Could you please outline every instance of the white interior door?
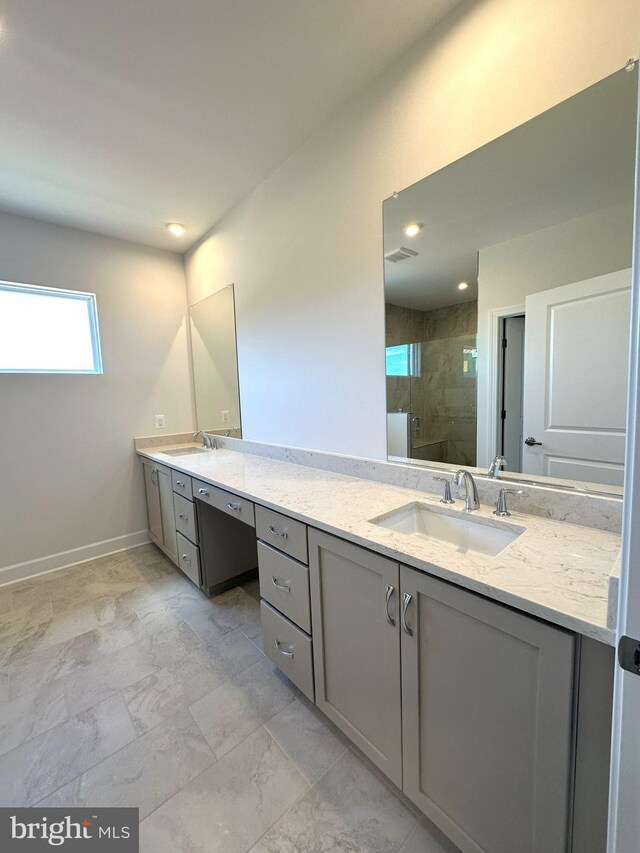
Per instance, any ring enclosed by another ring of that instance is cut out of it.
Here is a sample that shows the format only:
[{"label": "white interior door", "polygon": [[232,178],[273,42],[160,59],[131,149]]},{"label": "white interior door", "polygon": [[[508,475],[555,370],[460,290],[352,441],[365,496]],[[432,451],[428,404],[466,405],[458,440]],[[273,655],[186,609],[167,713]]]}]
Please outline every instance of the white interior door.
[{"label": "white interior door", "polygon": [[[631,270],[624,270],[534,294],[526,298],[523,472],[603,484],[623,485],[629,340],[630,296]],[[529,436],[539,443],[533,447],[525,443]]]}]

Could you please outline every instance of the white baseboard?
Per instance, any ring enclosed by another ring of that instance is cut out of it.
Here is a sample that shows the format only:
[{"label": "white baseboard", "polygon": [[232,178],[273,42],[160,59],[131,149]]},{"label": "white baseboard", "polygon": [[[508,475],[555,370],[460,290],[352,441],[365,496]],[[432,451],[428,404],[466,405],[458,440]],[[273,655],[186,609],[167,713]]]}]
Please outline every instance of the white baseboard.
[{"label": "white baseboard", "polygon": [[55,571],[125,550],[141,546],[150,542],[148,530],[142,530],[136,532],[28,561],[0,568],[0,587],[12,583]]}]

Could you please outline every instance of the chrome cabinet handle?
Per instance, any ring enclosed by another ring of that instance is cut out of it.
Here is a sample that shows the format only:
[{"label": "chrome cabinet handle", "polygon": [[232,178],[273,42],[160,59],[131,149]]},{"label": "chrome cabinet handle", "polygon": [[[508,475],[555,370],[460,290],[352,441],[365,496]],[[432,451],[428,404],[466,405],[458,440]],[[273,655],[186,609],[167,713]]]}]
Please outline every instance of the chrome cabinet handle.
[{"label": "chrome cabinet handle", "polygon": [[274,576],[271,578],[273,586],[277,588],[290,594],[291,588],[290,583],[283,583],[285,584],[278,583],[277,578]]},{"label": "chrome cabinet handle", "polygon": [[151,481],[154,485],[158,485],[157,476],[157,471],[156,469],[152,469],[151,474]]},{"label": "chrome cabinet handle", "polygon": [[183,487],[185,486],[185,483],[183,481],[177,480],[175,482],[176,486]]},{"label": "chrome cabinet handle", "polygon": [[395,588],[392,585],[388,584],[386,585],[385,600],[385,617],[387,622],[393,627],[395,627],[395,619],[391,615],[389,609],[389,604]]},{"label": "chrome cabinet handle", "polygon": [[284,650],[280,648],[280,644],[277,638],[276,638],[274,642],[275,642],[275,647],[279,653],[283,655],[284,656],[293,658],[291,657],[295,656],[293,651],[284,651]]},{"label": "chrome cabinet handle", "polygon": [[187,520],[187,516],[184,514],[180,513],[179,516],[179,518],[186,521]]},{"label": "chrome cabinet handle", "polygon": [[413,636],[413,629],[408,625],[406,620],[407,612],[408,607],[412,599],[412,595],[408,593],[404,593],[403,598],[403,604],[401,613],[401,617],[402,627],[405,633],[409,636]]},{"label": "chrome cabinet handle", "polygon": [[207,496],[209,495],[209,491],[207,489],[203,488],[199,488],[198,491],[199,494]]},{"label": "chrome cabinet handle", "polygon": [[227,502],[227,507],[232,510],[235,511],[240,511],[241,509],[241,504],[237,503],[229,502]]},{"label": "chrome cabinet handle", "polygon": [[286,539],[288,538],[288,534],[287,531],[279,531],[275,529],[272,525],[269,525],[269,532],[276,536]]},{"label": "chrome cabinet handle", "polygon": [[184,560],[190,563],[191,563],[191,559],[189,558],[187,554],[183,554],[182,556],[182,560]]}]

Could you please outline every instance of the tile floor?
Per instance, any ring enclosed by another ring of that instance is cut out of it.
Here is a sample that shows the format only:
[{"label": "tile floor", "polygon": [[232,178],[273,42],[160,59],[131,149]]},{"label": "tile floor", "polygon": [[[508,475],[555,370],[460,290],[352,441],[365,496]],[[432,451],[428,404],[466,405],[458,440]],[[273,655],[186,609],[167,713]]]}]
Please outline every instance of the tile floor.
[{"label": "tile floor", "polygon": [[355,752],[331,724],[265,659],[261,646],[257,581],[208,600],[151,544],[0,589],[0,806],[44,805],[138,806],[141,820],[141,852],[156,853],[246,853],[358,853],[455,853],[455,849]]}]

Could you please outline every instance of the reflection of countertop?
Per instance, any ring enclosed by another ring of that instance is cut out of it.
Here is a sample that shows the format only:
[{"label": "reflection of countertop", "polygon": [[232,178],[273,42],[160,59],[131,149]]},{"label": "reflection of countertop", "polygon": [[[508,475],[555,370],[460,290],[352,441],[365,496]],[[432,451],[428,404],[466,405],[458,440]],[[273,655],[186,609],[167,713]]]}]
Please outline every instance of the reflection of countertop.
[{"label": "reflection of countertop", "polygon": [[[514,512],[508,522],[525,527],[525,532],[496,557],[457,552],[453,546],[409,536],[369,523],[370,519],[414,501],[438,505],[436,495],[242,452],[220,449],[192,455],[171,457],[162,452],[172,447],[137,449],[139,454],[268,507],[404,563],[564,627],[612,645],[615,641],[614,629],[607,623],[609,578],[620,550],[620,536],[614,533]],[[491,508],[483,505],[477,514],[495,521]],[[461,510],[461,500],[452,507]]]}]

